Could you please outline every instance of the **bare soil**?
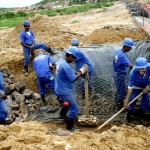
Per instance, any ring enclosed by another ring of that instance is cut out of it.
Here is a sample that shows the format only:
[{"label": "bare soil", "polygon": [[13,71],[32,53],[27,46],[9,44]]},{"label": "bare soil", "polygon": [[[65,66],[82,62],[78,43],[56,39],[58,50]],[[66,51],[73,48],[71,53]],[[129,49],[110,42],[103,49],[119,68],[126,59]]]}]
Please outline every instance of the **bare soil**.
[{"label": "bare soil", "polygon": [[43,150],[97,150],[132,150],[148,150],[150,146],[149,142],[150,138],[150,129],[140,125],[135,127],[134,128],[129,126],[123,125],[119,127],[115,126],[111,127],[109,130],[97,133],[95,133],[91,131],[85,131],[73,133],[68,134],[70,135],[60,136],[56,135],[50,132],[51,131],[50,129],[54,130],[59,128],[60,126],[52,124],[47,125],[36,122],[20,122],[18,123],[14,123],[9,126],[0,126],[0,149],[14,150],[38,150],[36,149]]},{"label": "bare soil", "polygon": [[[48,132],[48,128],[56,129],[60,127],[64,129],[64,125],[47,124],[43,124],[36,122],[23,122],[21,123],[14,123],[9,126],[0,126],[0,150],[7,150],[28,150],[32,149],[47,150],[53,149],[54,150],[70,150],[65,147],[70,147],[70,149],[75,150],[119,150],[148,150],[150,146],[149,142],[150,140],[150,129],[142,126],[132,127],[123,125],[119,127],[114,127],[106,131],[98,133],[91,132],[95,129],[82,128],[81,132],[76,133],[72,133],[68,136],[64,136],[62,137]],[[99,9],[95,9],[90,11],[86,13],[81,13],[77,14],[60,16],[50,17],[38,15],[33,18],[26,18],[31,21],[31,28],[35,34],[37,42],[45,42],[48,46],[59,49],[66,48],[70,45],[70,40],[73,38],[78,38],[83,45],[90,44],[120,43],[126,37],[130,37],[135,40],[139,40],[146,39],[147,37],[143,30],[138,28],[135,24],[133,19],[130,15],[125,7],[125,4],[121,2],[117,2],[114,6],[107,8]],[[34,91],[37,91],[37,87],[35,75],[32,68],[32,60],[29,67],[30,71],[29,76],[25,77],[22,72],[23,66],[23,59],[22,48],[19,42],[19,33],[24,29],[21,22],[17,27],[9,29],[4,30],[0,30],[0,53],[1,57],[0,66],[8,66],[13,74],[15,75],[15,80],[23,80],[28,88]]]}]

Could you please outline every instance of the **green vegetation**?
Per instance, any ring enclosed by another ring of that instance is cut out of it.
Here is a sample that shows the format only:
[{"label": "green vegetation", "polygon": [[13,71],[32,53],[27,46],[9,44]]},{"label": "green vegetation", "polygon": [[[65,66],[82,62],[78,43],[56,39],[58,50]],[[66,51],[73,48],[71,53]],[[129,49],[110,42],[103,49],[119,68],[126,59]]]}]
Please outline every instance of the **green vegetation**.
[{"label": "green vegetation", "polygon": [[[99,8],[108,7],[113,5],[113,1],[104,2],[102,1],[103,2],[93,3],[85,3],[87,4],[78,5],[62,8],[57,9],[45,10],[41,9],[41,11],[40,12],[32,13],[26,13],[22,11],[16,12],[17,13],[12,12],[0,13],[0,28],[7,27],[14,27],[24,20],[25,18],[34,16],[37,13],[38,13],[50,16],[70,14],[82,12],[86,12],[90,10],[91,9],[95,8]],[[43,0],[45,1],[47,0]]]},{"label": "green vegetation", "polygon": [[49,16],[62,15],[68,14],[68,15],[70,14],[82,12],[86,12],[90,10],[90,9],[97,8],[108,7],[113,5],[113,2],[100,2],[98,3],[89,3],[81,5],[76,6],[72,6],[60,9],[54,9],[40,12],[40,14],[45,14]]}]

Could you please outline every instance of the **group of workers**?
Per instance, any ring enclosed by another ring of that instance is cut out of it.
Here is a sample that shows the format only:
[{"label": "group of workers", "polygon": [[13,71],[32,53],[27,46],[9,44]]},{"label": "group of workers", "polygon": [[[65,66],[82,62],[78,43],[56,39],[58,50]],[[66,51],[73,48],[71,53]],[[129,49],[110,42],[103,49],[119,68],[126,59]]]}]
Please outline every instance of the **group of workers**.
[{"label": "group of workers", "polygon": [[[46,105],[45,95],[46,93],[46,86],[50,88],[57,97],[59,102],[59,103],[63,104],[62,108],[60,112],[60,117],[66,118],[66,128],[71,131],[75,131],[77,130],[74,126],[74,119],[78,112],[78,105],[75,99],[74,94],[74,82],[80,77],[82,77],[82,81],[81,85],[83,94],[84,92],[84,75],[88,72],[88,77],[89,91],[92,90],[91,80],[94,70],[93,65],[91,61],[82,50],[78,47],[79,43],[78,39],[71,39],[71,45],[66,52],[65,56],[58,61],[57,64],[54,63],[50,55],[41,51],[36,56],[33,61],[33,67],[35,71],[38,85],[40,94],[42,99],[43,105]],[[139,111],[142,118],[144,114],[147,111],[148,107],[149,98],[148,93],[150,89],[150,66],[146,59],[141,57],[136,60],[134,67],[130,62],[126,54],[128,52],[134,47],[134,41],[130,38],[124,38],[123,45],[122,49],[116,50],[114,54],[113,61],[113,75],[116,86],[116,98],[115,100],[118,110],[122,108],[123,106],[127,107],[129,102],[133,99],[139,94],[143,91],[144,93],[142,97]],[[43,49],[53,55],[55,54],[50,47],[47,46],[43,43],[35,43],[35,39],[34,34],[30,29],[30,23],[27,19],[23,22],[24,30],[20,34],[20,42],[23,47],[24,61],[24,65],[25,75],[28,76],[28,65],[30,60],[30,56],[33,53],[34,49]],[[6,96],[4,92],[4,86],[2,73],[0,73],[0,123],[5,123],[5,120],[8,114],[7,106],[5,102]],[[128,111],[125,119],[129,122],[131,121],[131,117],[133,113],[136,102],[128,107]],[[126,83],[127,67],[131,68],[129,79],[129,83],[128,90],[126,96]],[[75,72],[70,64],[70,63],[75,62],[76,68]]]},{"label": "group of workers", "polygon": [[[126,120],[129,124],[131,121],[132,114],[133,115],[138,115],[142,121],[144,119],[144,115],[147,110],[148,110],[149,100],[150,98],[148,93],[150,92],[150,65],[145,58],[141,57],[137,58],[135,62],[134,67],[131,63],[129,59],[126,54],[126,52],[129,52],[134,46],[134,41],[130,38],[125,38],[123,42],[123,46],[122,49],[116,50],[114,54],[113,61],[113,71],[114,71],[113,75],[116,86],[116,105],[119,111],[124,105],[125,108],[126,106],[128,110],[126,116]],[[136,109],[135,108],[137,101],[136,101],[129,106],[128,107],[128,103],[138,96],[142,91],[143,93],[143,94],[139,99],[138,97],[138,101],[140,101],[139,109],[138,110]],[[126,94],[126,80],[127,70],[128,66],[131,70],[132,69],[129,74],[128,89]]]}]

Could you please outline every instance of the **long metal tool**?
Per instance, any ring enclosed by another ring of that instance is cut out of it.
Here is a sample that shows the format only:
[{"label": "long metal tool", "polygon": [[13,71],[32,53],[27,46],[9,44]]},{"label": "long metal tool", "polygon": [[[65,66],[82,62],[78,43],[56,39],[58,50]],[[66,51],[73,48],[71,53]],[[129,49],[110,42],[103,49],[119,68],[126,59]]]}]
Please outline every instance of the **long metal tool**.
[{"label": "long metal tool", "polygon": [[[125,109],[127,108],[125,107],[122,108],[122,109],[115,114],[109,119],[107,121],[97,128],[95,132],[99,131],[101,129],[107,124],[114,118],[119,114]],[[139,97],[143,95],[143,92],[141,92],[138,96],[133,99],[128,105],[129,106],[136,101]]]}]

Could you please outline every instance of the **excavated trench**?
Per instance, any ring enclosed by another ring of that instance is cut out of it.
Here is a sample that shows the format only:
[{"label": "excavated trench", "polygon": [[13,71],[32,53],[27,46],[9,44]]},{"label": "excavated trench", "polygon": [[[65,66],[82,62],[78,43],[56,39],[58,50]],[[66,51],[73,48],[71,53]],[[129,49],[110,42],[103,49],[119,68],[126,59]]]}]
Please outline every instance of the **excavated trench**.
[{"label": "excavated trench", "polygon": [[[90,96],[90,113],[97,116],[100,120],[100,121],[104,121],[114,114],[115,104],[114,106],[115,94],[116,90],[115,89],[114,81],[112,75],[112,60],[114,51],[122,47],[121,44],[100,44],[94,45],[96,44],[92,45],[89,45],[85,47],[81,47],[81,48],[91,60],[94,65],[94,74],[92,79],[92,83],[93,87],[94,87],[93,92]],[[42,108],[34,113],[34,120],[49,120],[57,118],[59,113],[60,107],[59,107],[56,99],[52,94],[50,90],[47,90],[47,100],[50,105],[51,105],[51,109],[47,107],[43,108]],[[132,63],[134,64],[136,58],[140,57],[141,56],[146,58],[150,60],[149,52],[150,48],[150,41],[138,41],[140,42],[136,42],[136,48],[129,52],[128,55]],[[82,99],[81,80],[80,78],[76,83],[75,86],[75,97],[79,105],[79,115],[81,115],[85,113],[85,102],[83,98]],[[58,54],[54,56],[52,56],[53,60],[56,62],[65,55],[65,54],[64,50]],[[122,113],[113,121],[117,121],[122,122],[124,121],[124,113]],[[52,114],[50,115],[46,114],[52,110],[53,108]],[[74,68],[74,63],[73,66]]]}]

